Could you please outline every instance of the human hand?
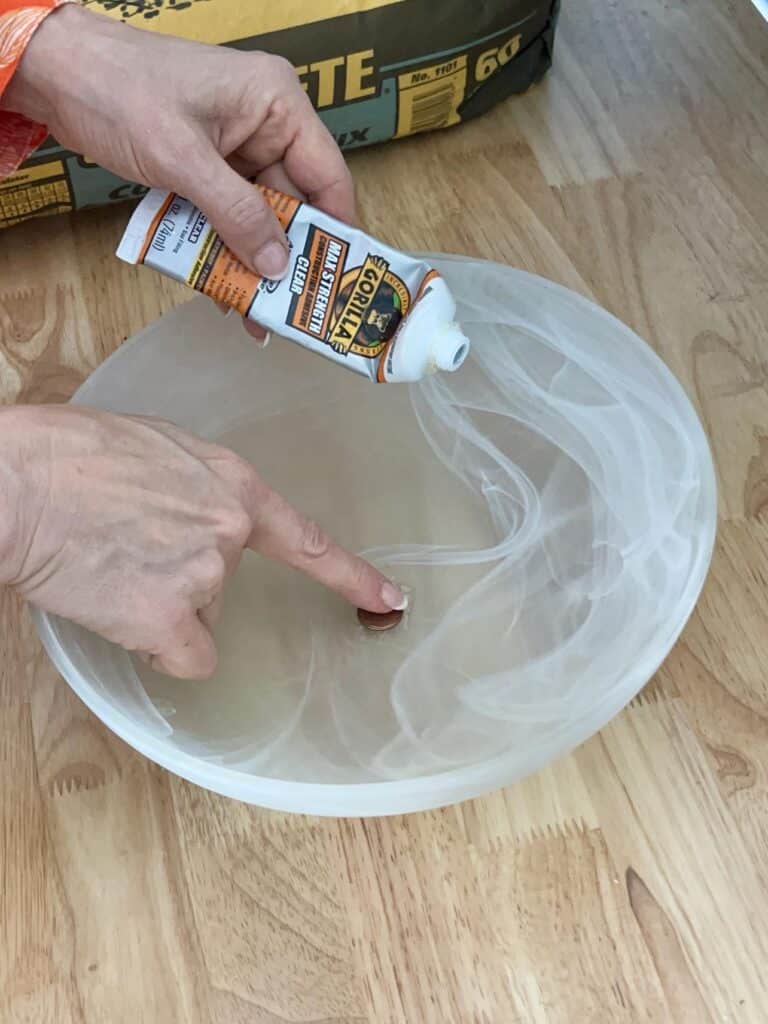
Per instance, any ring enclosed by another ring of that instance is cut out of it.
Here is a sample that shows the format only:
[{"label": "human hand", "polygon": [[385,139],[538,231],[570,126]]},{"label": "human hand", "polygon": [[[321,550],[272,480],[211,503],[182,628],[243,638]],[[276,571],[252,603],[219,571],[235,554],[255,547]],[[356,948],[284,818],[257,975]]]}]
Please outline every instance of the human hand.
[{"label": "human hand", "polygon": [[251,466],[230,451],[205,442],[168,423],[140,417],[124,417],[74,406],[11,407],[0,412],[0,580],[43,609],[68,618],[126,648],[147,655],[154,668],[181,678],[207,678],[216,668],[216,650],[211,630],[219,613],[225,581],[235,570],[246,547],[303,571],[356,605],[379,613],[405,603],[402,592],[370,565],[334,544],[317,525],[305,519],[259,477]]},{"label": "human hand", "polygon": [[246,179],[253,178],[282,191],[304,196],[314,205],[343,220],[354,220],[354,194],[350,175],[340,151],[311,106],[291,65],[280,57],[209,46],[131,28],[71,4],[49,15],[35,34],[2,100],[3,106],[47,125],[58,141],[127,179],[181,194],[203,210],[229,247],[252,269],[265,277],[280,277],[287,266],[287,246],[284,231],[260,194]]}]

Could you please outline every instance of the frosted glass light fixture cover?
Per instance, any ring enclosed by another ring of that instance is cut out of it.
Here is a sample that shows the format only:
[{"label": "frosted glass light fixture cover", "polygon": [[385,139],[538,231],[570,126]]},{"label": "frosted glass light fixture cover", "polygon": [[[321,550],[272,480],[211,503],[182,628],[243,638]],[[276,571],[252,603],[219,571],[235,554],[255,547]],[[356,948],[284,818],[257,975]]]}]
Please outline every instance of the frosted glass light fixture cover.
[{"label": "frosted glass light fixture cover", "polygon": [[76,402],[117,411],[159,415],[236,449],[291,501],[408,588],[412,603],[400,626],[388,633],[367,633],[344,602],[285,567],[248,555],[229,589],[218,638],[222,661],[215,678],[203,684],[168,680],[135,664],[126,654],[63,619],[37,614],[42,640],[69,684],[107,725],[150,759],[211,790],[276,809],[335,815],[375,815],[424,809],[475,796],[524,776],[593,734],[636,694],[667,655],[695,605],[709,565],[716,525],[716,492],[710,452],[699,421],[679,384],[652,351],[630,330],[592,302],[540,278],[489,262],[430,256],[449,282],[473,349],[461,372],[436,375],[412,386],[371,384],[281,339],[259,352],[233,318],[226,320],[203,298],[182,306],[121,347],[79,390]]}]

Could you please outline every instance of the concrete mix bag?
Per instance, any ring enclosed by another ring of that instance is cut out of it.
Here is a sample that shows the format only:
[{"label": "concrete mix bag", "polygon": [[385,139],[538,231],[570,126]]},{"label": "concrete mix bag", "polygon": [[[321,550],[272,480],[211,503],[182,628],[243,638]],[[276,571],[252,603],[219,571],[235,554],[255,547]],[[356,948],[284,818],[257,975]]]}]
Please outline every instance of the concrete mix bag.
[{"label": "concrete mix bag", "polygon": [[[506,96],[525,91],[550,67],[559,0],[280,0],[274,4],[247,0],[85,0],[83,5],[139,27],[245,50],[267,50],[290,59],[316,109],[343,149],[351,149],[458,124],[483,113]],[[50,136],[16,174],[0,184],[0,228],[34,217],[102,205],[142,196],[147,189],[123,180],[65,148]]]}]

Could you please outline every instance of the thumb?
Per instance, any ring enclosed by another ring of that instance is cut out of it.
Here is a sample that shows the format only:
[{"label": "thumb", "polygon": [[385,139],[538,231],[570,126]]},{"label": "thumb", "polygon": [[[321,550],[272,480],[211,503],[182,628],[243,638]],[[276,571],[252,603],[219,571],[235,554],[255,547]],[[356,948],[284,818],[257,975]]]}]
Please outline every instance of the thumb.
[{"label": "thumb", "polygon": [[161,650],[150,658],[150,666],[157,671],[180,679],[197,680],[207,679],[214,673],[217,663],[216,647],[212,635],[195,612],[190,610],[189,616],[167,638]]},{"label": "thumb", "polygon": [[245,265],[263,277],[278,279],[285,274],[288,264],[288,247],[285,233],[277,218],[259,190],[234,170],[215,150],[211,149],[205,160],[205,170],[200,174],[191,175],[188,187],[181,192],[204,212],[225,243]]}]

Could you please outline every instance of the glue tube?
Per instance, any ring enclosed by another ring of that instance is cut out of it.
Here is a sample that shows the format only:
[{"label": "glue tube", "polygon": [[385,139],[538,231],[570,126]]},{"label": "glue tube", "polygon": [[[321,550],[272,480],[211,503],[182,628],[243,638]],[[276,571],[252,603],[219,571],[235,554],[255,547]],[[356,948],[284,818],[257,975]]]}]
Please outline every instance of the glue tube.
[{"label": "glue tube", "polygon": [[154,190],[146,195],[133,214],[116,254],[128,263],[146,265],[237,310],[242,316],[376,382],[410,382],[437,371],[457,371],[469,352],[469,342],[455,322],[456,305],[443,278],[426,263],[394,249],[291,196],[258,185],[286,232],[290,254],[288,272],[279,280],[265,279],[245,267],[225,244],[199,209],[177,194]]}]

